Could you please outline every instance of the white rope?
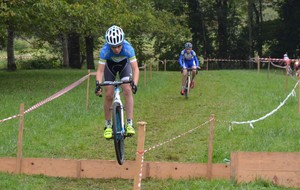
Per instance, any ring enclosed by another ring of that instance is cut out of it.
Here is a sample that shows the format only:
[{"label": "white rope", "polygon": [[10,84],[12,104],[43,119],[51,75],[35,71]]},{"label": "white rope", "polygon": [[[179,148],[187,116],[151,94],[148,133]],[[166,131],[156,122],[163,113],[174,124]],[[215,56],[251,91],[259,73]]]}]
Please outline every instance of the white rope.
[{"label": "white rope", "polygon": [[249,124],[251,128],[255,128],[253,127],[253,123],[260,121],[270,116],[280,109],[291,96],[295,96],[296,94],[295,89],[297,86],[299,82],[299,80],[295,85],[291,92],[290,92],[284,100],[285,101],[281,102],[279,106],[275,109],[271,111],[271,112],[260,118],[255,120],[245,121],[239,122],[235,121],[231,122],[231,125],[229,126],[229,130],[233,130],[233,125],[236,124]]},{"label": "white rope", "polygon": [[285,69],[286,67],[287,66],[283,66],[277,65],[272,62],[269,62],[275,67]]}]

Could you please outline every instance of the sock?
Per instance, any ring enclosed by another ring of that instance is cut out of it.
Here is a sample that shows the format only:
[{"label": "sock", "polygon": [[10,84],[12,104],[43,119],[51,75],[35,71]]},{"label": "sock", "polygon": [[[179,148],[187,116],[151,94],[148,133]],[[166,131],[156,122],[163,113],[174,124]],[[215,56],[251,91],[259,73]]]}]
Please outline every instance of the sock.
[{"label": "sock", "polygon": [[111,120],[105,120],[105,126],[110,125],[111,125]]},{"label": "sock", "polygon": [[127,119],[127,125],[132,125],[133,121],[132,123],[132,119]]}]

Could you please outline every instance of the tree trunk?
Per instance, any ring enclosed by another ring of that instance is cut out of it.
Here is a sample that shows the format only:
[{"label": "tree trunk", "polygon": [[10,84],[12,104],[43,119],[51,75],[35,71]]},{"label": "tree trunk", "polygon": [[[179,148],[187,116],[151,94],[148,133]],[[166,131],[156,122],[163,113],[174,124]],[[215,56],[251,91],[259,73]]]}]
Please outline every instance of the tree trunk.
[{"label": "tree trunk", "polygon": [[8,34],[7,41],[7,70],[10,71],[15,71],[17,68],[15,61],[14,52],[14,39],[15,33],[11,26],[9,24],[7,31],[7,36]]},{"label": "tree trunk", "polygon": [[[227,0],[217,0],[217,8],[218,28],[218,43],[219,47],[218,54],[218,58],[226,58],[228,57],[227,46],[228,33],[227,30],[227,19],[228,11],[227,4]],[[219,62],[219,66],[222,70],[223,66],[223,62]]]},{"label": "tree trunk", "polygon": [[[250,58],[254,57],[253,46],[253,32],[252,34],[253,30],[253,12],[252,7],[254,2],[252,1],[254,0],[248,0],[248,24],[249,40],[249,58]],[[252,68],[252,63],[249,63],[249,68]]]},{"label": "tree trunk", "polygon": [[71,68],[76,68],[80,69],[82,68],[82,64],[80,60],[81,56],[80,55],[80,43],[79,39],[80,37],[78,33],[71,33],[73,34],[69,34],[68,39],[69,60],[69,64]]},{"label": "tree trunk", "polygon": [[262,51],[263,42],[262,35],[263,20],[262,5],[262,0],[259,0],[259,8],[258,23],[257,22],[258,26],[258,35],[257,42],[258,54],[261,58],[263,52]]},{"label": "tree trunk", "polygon": [[85,38],[86,46],[86,55],[87,65],[87,69],[95,69],[94,60],[93,52],[94,48],[94,40],[93,36],[90,35]]},{"label": "tree trunk", "polygon": [[63,53],[62,51],[63,55],[63,67],[69,67],[69,59],[68,44],[68,39],[66,35],[64,33],[62,37],[62,41]]}]

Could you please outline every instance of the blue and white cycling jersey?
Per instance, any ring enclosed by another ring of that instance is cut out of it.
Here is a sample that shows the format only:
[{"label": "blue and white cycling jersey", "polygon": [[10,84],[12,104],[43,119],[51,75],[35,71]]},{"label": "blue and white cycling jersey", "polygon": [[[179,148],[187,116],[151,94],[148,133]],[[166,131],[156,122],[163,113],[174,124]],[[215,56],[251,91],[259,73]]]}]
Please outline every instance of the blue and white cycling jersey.
[{"label": "blue and white cycling jersey", "polygon": [[111,49],[110,45],[106,43],[102,48],[99,53],[99,64],[106,64],[106,62],[107,60],[112,61],[116,63],[118,63],[124,60],[125,59],[129,59],[130,62],[132,62],[136,61],[135,51],[134,50],[130,43],[127,41],[125,39],[122,45],[123,46],[121,52],[118,54],[114,54],[114,53]]},{"label": "blue and white cycling jersey", "polygon": [[199,61],[197,57],[195,52],[192,49],[189,54],[185,49],[181,51],[180,56],[178,61],[181,67],[184,68],[190,68],[194,66],[199,66]]}]

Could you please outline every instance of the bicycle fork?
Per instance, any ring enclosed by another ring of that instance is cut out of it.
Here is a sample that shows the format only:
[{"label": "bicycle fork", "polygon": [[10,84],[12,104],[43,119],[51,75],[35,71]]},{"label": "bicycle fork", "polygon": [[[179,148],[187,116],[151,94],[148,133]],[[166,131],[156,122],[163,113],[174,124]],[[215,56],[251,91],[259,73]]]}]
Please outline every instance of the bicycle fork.
[{"label": "bicycle fork", "polygon": [[119,133],[123,136],[125,135],[125,131],[124,116],[124,111],[125,107],[123,105],[121,101],[120,93],[120,89],[119,88],[115,88],[115,92],[114,103],[117,103],[120,107],[120,117],[121,131],[118,131],[118,133]]}]

